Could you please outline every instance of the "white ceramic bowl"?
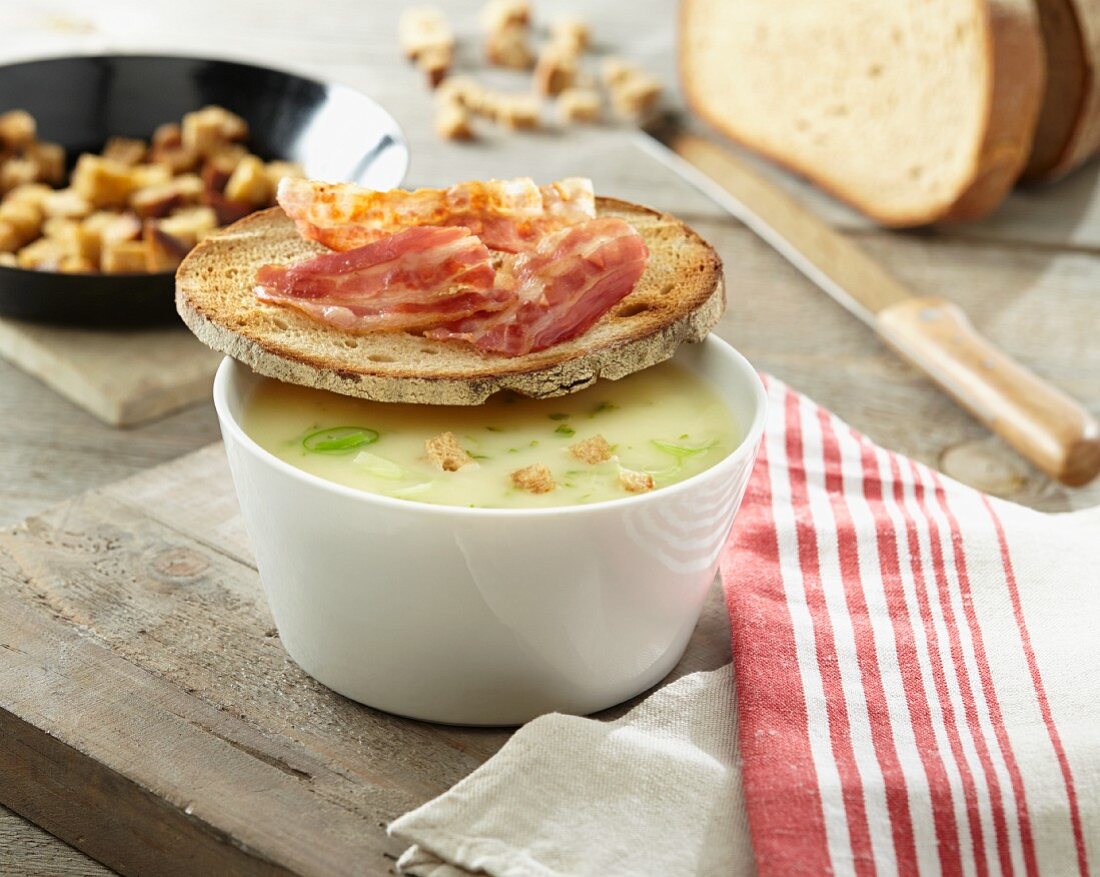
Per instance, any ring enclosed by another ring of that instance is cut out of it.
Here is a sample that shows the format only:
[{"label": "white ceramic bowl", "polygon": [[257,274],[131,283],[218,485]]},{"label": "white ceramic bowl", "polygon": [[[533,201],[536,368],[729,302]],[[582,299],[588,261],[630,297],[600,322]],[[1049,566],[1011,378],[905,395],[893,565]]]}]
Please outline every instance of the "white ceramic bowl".
[{"label": "white ceramic bowl", "polygon": [[374,495],[341,486],[296,469],[259,447],[239,426],[243,407],[258,378],[246,367],[227,357],[216,374],[214,397],[234,482],[268,601],[285,648],[306,672],[344,696],[383,710],[428,721],[482,725],[518,724],[550,710],[584,715],[619,703],[659,682],[681,658],[716,572],[719,555],[746,487],[764,427],[765,394],[755,370],[731,346],[712,335],[703,344],[682,346],[675,360],[705,378],[724,398],[745,436],[738,448],[715,466],[687,480],[653,492],[595,504],[546,509],[474,509],[426,504]]}]

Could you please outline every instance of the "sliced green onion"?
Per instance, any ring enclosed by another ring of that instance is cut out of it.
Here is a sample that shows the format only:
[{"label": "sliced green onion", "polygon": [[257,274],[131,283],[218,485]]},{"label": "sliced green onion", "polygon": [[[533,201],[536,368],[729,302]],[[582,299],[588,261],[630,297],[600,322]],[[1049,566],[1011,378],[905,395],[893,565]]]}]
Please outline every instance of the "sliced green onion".
[{"label": "sliced green onion", "polygon": [[554,431],[557,434],[568,437],[573,437],[577,431],[568,425],[563,423],[558,426]]},{"label": "sliced green onion", "polygon": [[548,415],[549,419],[556,421],[566,420],[570,415],[566,413],[557,412],[559,413],[552,413]]},{"label": "sliced green onion", "polygon": [[380,434],[376,431],[368,428],[353,426],[343,426],[317,430],[306,435],[300,442],[306,452],[337,455],[348,453],[361,447],[372,444],[378,440]]},{"label": "sliced green onion", "polygon": [[594,408],[590,416],[594,416],[601,413],[612,410],[615,410],[620,407],[609,401],[602,401]]},{"label": "sliced green onion", "polygon": [[680,459],[682,459],[703,454],[716,444],[716,439],[702,446],[693,447],[655,439],[651,440],[651,444],[659,450]]}]

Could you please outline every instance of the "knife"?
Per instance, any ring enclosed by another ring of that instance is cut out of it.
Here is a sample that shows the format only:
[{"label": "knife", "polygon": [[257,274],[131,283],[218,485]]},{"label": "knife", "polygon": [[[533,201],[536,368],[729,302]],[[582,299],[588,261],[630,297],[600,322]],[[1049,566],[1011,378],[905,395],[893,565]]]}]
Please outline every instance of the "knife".
[{"label": "knife", "polygon": [[636,135],[638,145],[736,217],[845,308],[872,328],[888,345],[950,395],[970,413],[1048,475],[1069,486],[1083,486],[1100,473],[1100,425],[1080,404],[1009,357],[976,332],[962,309],[938,296],[917,296],[846,238],[728,149],[688,130],[675,116],[663,116]]}]

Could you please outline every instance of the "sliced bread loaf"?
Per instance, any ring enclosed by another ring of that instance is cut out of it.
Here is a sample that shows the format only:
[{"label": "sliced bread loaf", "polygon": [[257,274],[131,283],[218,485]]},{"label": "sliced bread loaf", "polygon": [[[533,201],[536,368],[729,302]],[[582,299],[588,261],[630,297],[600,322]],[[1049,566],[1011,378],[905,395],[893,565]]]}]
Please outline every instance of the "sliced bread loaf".
[{"label": "sliced bread loaf", "polygon": [[1045,50],[1046,70],[1044,94],[1031,152],[1023,176],[1024,180],[1041,180],[1060,175],[1068,163],[1069,146],[1082,114],[1089,71],[1077,13],[1074,7],[1075,0],[1036,0]]},{"label": "sliced bread loaf", "polygon": [[684,91],[691,108],[728,136],[799,172],[878,221],[891,226],[913,226],[944,219],[975,219],[994,209],[1018,178],[1030,152],[1043,86],[1043,56],[1038,19],[1032,0],[785,0],[779,9],[772,0],[682,0],[678,57]]},{"label": "sliced bread loaf", "polygon": [[435,341],[399,331],[353,335],[316,321],[296,310],[257,300],[253,292],[255,272],[266,263],[291,263],[323,250],[318,244],[304,241],[280,209],[275,208],[252,215],[204,240],[185,260],[177,272],[176,309],[193,332],[208,345],[250,365],[255,371],[280,380],[381,401],[463,405],[479,404],[495,392],[506,389],[537,398],[563,395],[587,387],[599,378],[619,378],[669,358],[682,341],[700,341],[720,318],[725,302],[721,262],[715,251],[688,226],[671,216],[622,201],[600,197],[597,201],[598,214],[624,218],[642,234],[651,256],[635,289],[581,336],[541,351],[515,357],[487,354],[459,341]]},{"label": "sliced bread loaf", "polygon": [[1032,152],[1024,176],[1028,180],[1047,180],[1056,178],[1076,168],[1100,151],[1100,0],[1038,0],[1037,4],[1046,48],[1047,77],[1044,98]]}]

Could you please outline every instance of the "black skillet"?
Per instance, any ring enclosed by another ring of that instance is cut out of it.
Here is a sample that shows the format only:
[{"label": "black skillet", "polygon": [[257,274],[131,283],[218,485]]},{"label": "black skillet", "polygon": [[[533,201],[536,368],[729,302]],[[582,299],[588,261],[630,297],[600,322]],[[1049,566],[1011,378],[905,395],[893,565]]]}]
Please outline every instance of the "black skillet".
[{"label": "black skillet", "polygon": [[[367,96],[343,86],[318,82],[282,71],[227,61],[167,56],[112,55],[47,59],[0,66],[0,111],[24,108],[38,120],[39,139],[62,143],[72,164],[79,152],[100,150],[111,135],[148,138],[160,123],[179,120],[183,114],[209,104],[218,104],[244,117],[250,126],[248,149],[266,159],[280,158],[300,162],[310,176],[321,179],[354,181],[375,189],[399,186],[408,165],[408,150],[399,126],[389,114]],[[34,321],[89,326],[136,326],[161,324],[175,321],[173,273],[97,275],[61,274],[0,266],[0,315]]]}]

